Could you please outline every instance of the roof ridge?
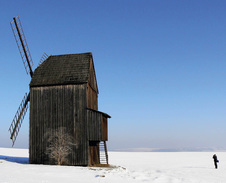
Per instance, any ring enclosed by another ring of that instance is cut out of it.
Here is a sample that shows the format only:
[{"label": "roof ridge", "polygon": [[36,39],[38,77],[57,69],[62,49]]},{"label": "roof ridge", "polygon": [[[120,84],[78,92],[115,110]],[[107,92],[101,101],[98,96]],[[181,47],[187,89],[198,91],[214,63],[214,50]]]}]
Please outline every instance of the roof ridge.
[{"label": "roof ridge", "polygon": [[85,55],[85,54],[89,55],[87,54],[92,55],[92,52],[83,52],[85,53],[80,53],[70,54],[66,54],[52,55],[49,56],[63,56],[76,55]]}]

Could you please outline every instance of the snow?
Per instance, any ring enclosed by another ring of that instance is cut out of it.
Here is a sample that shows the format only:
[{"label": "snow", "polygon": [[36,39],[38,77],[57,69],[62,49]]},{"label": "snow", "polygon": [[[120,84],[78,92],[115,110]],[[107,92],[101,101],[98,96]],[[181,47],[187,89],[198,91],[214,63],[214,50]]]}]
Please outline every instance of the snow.
[{"label": "snow", "polygon": [[[160,183],[218,183],[222,183],[226,181],[226,152],[109,152],[109,159],[111,167],[107,168],[101,167],[84,167],[62,166],[36,165],[28,164],[28,150],[26,149],[0,148],[0,183],[57,183],[68,182],[91,183],[137,183],[141,182]],[[217,154],[219,161],[219,169],[215,169],[212,158],[213,154]]]}]

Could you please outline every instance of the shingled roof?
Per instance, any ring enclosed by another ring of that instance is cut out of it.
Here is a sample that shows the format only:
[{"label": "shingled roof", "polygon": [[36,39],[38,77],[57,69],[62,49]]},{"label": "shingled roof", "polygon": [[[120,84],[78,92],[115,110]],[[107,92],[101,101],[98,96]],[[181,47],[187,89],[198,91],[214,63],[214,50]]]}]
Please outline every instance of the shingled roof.
[{"label": "shingled roof", "polygon": [[60,85],[69,84],[78,84],[87,83],[89,78],[89,73],[90,61],[92,57],[92,53],[82,53],[80,54],[56,55],[49,56],[40,66],[38,66],[34,72],[30,85],[31,87],[36,86]]}]

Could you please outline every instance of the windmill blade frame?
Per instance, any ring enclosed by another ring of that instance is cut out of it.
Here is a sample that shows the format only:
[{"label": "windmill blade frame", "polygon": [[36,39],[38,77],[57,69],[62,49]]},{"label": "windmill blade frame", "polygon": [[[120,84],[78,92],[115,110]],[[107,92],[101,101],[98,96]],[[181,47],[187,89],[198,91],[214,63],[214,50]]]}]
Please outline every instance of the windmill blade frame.
[{"label": "windmill blade frame", "polygon": [[11,124],[9,128],[10,135],[10,139],[11,139],[13,143],[12,146],[14,146],[14,144],[18,135],[20,128],[26,113],[28,108],[28,103],[30,99],[30,94],[29,92],[28,96],[26,92],[25,95],[17,111]]},{"label": "windmill blade frame", "polygon": [[21,56],[23,61],[24,67],[25,65],[25,69],[28,75],[29,72],[31,77],[32,77],[33,73],[32,69],[33,63],[30,52],[28,46],[22,26],[21,22],[19,18],[19,16],[15,17],[14,17],[12,22],[10,23],[11,25],[12,31],[13,31],[16,42]]},{"label": "windmill blade frame", "polygon": [[49,57],[48,54],[47,54],[44,52],[39,62],[38,67],[40,65]]},{"label": "windmill blade frame", "polygon": [[[30,73],[31,78],[33,75],[33,71],[32,69],[33,63],[32,59],[28,46],[25,36],[22,26],[19,16],[15,17],[14,17],[12,22],[10,23],[20,54],[27,74]],[[11,139],[13,143],[12,146],[14,146],[14,144],[18,135],[20,128],[28,108],[28,103],[30,100],[30,92],[27,96],[27,93],[26,93],[19,107],[9,128],[10,135],[10,139]]]}]

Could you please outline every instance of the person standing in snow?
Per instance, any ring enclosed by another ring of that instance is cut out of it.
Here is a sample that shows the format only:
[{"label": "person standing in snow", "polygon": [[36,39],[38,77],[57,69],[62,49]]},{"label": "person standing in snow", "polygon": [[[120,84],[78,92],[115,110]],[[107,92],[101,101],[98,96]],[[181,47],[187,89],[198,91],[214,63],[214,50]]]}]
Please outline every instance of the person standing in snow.
[{"label": "person standing in snow", "polygon": [[217,169],[218,167],[217,163],[220,161],[218,160],[216,154],[213,155],[213,156],[215,168]]}]

